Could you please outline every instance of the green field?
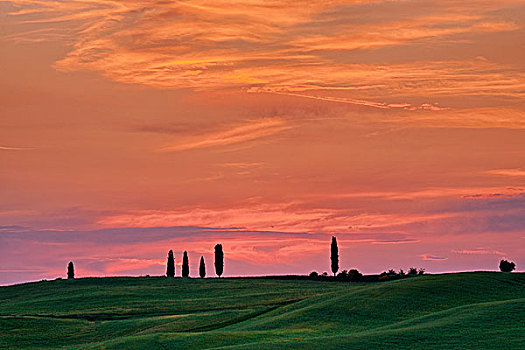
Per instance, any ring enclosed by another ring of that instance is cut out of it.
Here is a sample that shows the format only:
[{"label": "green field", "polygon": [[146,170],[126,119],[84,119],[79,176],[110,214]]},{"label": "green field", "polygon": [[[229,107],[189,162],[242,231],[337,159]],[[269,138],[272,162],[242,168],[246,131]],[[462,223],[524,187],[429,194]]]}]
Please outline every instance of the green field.
[{"label": "green field", "polygon": [[325,282],[300,280],[231,279],[170,279],[161,277],[125,278],[93,278],[39,282],[0,288],[0,348],[69,348],[96,349],[100,348],[175,349],[200,348],[273,349],[278,348],[347,349],[525,349],[525,274],[478,272],[438,275],[427,275],[389,282],[375,283]]}]

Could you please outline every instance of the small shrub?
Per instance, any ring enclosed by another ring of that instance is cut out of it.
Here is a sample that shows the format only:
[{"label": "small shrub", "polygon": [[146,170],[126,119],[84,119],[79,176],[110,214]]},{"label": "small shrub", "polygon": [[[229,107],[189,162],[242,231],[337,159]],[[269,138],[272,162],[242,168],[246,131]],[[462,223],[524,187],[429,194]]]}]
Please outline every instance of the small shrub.
[{"label": "small shrub", "polygon": [[316,271],[312,271],[309,275],[309,277],[313,278],[317,278],[319,276],[317,272]]},{"label": "small shrub", "polygon": [[343,281],[348,279],[348,274],[347,270],[345,270],[341,271],[338,275],[337,273],[337,277],[339,280],[343,280]]},{"label": "small shrub", "polygon": [[425,273],[425,269],[424,268],[420,268],[418,271],[418,275],[423,275]]},{"label": "small shrub", "polygon": [[409,267],[408,275],[414,276],[412,275],[417,275],[418,271],[415,267],[411,267],[410,269]]},{"label": "small shrub", "polygon": [[351,281],[359,281],[364,276],[356,269],[351,269],[348,273],[348,279]]},{"label": "small shrub", "polygon": [[512,272],[514,269],[515,271],[515,266],[516,266],[514,262],[510,262],[506,260],[501,260],[499,266],[501,272]]}]

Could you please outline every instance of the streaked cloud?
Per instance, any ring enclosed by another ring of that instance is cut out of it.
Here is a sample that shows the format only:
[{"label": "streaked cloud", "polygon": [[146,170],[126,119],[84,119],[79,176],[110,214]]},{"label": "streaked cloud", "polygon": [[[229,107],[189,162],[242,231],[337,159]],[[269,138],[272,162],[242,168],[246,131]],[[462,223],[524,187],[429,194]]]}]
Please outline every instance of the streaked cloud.
[{"label": "streaked cloud", "polygon": [[277,133],[291,128],[291,126],[286,124],[285,121],[279,118],[266,119],[256,120],[246,124],[235,126],[228,130],[223,131],[200,136],[192,138],[176,143],[163,146],[158,151],[167,152],[184,151],[194,149],[221,146],[226,146],[234,144],[242,143],[270,136]]},{"label": "streaked cloud", "polygon": [[456,254],[477,255],[507,255],[504,252],[492,249],[486,248],[477,248],[473,249],[467,249],[453,250],[452,252]]},{"label": "streaked cloud", "polygon": [[29,147],[16,147],[4,146],[0,146],[0,151],[27,151],[34,150],[37,148]]},{"label": "streaked cloud", "polygon": [[[44,28],[17,34],[16,40],[27,38],[34,40],[49,39],[54,33],[44,26],[59,22],[71,22],[76,31],[72,39],[74,44],[67,56],[56,63],[56,68],[62,71],[94,70],[120,82],[172,88],[212,89],[233,87],[248,88],[257,87],[275,91],[340,90],[354,91],[364,86],[384,86],[371,89],[375,95],[398,96],[416,93],[420,95],[481,94],[523,97],[524,77],[522,70],[481,59],[465,60],[421,61],[409,59],[402,63],[385,65],[381,64],[350,63],[343,53],[397,46],[428,44],[440,40],[461,43],[476,35],[523,30],[519,23],[499,14],[497,10],[508,10],[520,5],[519,1],[492,2],[472,0],[463,2],[461,6],[447,2],[424,3],[413,1],[392,3],[388,1],[310,1],[307,7],[293,1],[226,1],[158,2],[154,4],[143,0],[120,2],[109,0],[46,2],[34,0],[11,0],[17,9],[9,14],[20,24],[40,25]],[[370,3],[374,3],[374,16],[370,16]],[[376,16],[383,11],[390,16]]]},{"label": "streaked cloud", "polygon": [[447,257],[443,257],[432,255],[426,254],[422,254],[421,256],[422,260],[427,261],[444,261],[449,259]]},{"label": "streaked cloud", "polygon": [[489,170],[485,172],[492,175],[508,176],[509,177],[525,177],[525,170],[521,169],[496,169],[492,170]]},{"label": "streaked cloud", "polygon": [[[222,228],[233,228],[237,227],[250,230],[276,230],[284,232],[338,232],[343,233],[385,229],[400,226],[452,217],[457,214],[451,213],[427,214],[353,213],[347,210],[322,208],[308,209],[304,208],[298,203],[287,203],[285,204],[263,204],[237,208],[197,209],[165,211],[136,211],[102,218],[98,223],[110,227],[163,227],[175,225],[200,226],[212,226]],[[384,241],[377,244],[403,243]]]}]

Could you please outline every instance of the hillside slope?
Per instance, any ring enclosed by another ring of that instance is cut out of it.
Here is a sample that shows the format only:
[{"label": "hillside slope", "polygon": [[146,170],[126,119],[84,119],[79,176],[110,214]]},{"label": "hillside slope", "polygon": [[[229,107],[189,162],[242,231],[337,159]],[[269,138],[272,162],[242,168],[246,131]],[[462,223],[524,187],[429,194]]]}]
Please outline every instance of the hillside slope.
[{"label": "hillside slope", "polygon": [[251,279],[221,279],[191,280],[159,278],[95,278],[34,283],[0,288],[0,348],[166,348],[289,348],[422,348],[478,348],[525,349],[525,274],[513,274],[478,272],[422,276],[396,281],[371,284]]}]

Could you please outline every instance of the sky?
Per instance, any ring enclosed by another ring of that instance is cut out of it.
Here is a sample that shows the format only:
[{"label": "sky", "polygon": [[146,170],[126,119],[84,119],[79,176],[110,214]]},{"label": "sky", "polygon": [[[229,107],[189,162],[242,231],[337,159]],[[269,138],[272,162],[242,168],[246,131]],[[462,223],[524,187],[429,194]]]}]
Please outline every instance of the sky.
[{"label": "sky", "polygon": [[77,276],[164,275],[167,252],[173,248],[179,276],[183,250],[189,251],[190,275],[197,276],[200,255],[206,258],[208,276],[213,276],[213,246],[222,242],[225,255],[225,276],[288,274],[330,271],[330,236],[338,238],[341,270],[355,268],[366,274],[421,266],[431,273],[478,270],[497,270],[500,259],[512,259],[521,272],[525,267],[525,2],[521,0],[414,1],[322,0],[188,0],[184,1],[108,0],[0,0],[0,285],[65,276],[67,263],[74,260]]}]

